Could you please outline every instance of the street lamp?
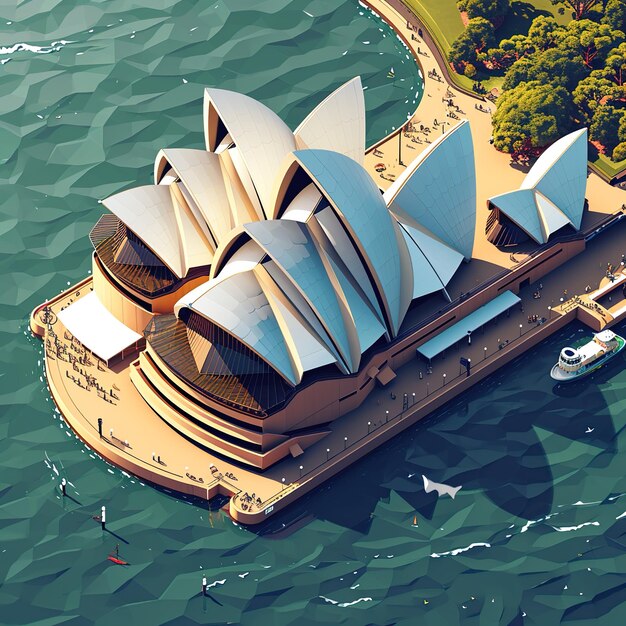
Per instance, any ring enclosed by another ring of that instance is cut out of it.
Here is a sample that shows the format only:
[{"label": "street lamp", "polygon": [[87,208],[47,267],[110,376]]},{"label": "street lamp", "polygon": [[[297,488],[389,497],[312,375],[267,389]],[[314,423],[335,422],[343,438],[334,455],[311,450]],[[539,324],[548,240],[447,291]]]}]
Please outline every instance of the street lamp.
[{"label": "street lamp", "polygon": [[471,345],[471,331],[469,330],[467,331],[468,345]]},{"label": "street lamp", "polygon": [[487,355],[487,347],[484,347],[484,356],[483,360],[485,360]]},{"label": "street lamp", "polygon": [[300,479],[302,476],[303,466],[301,465],[299,466],[300,474]]},{"label": "street lamp", "polygon": [[430,395],[429,394],[429,382],[427,382],[426,385],[426,396]]},{"label": "street lamp", "polygon": [[284,488],[285,480],[284,476],[281,480],[281,492]]},{"label": "street lamp", "polygon": [[551,317],[552,307],[550,306],[546,307],[548,308],[549,315],[549,319],[551,319]]},{"label": "street lamp", "polygon": [[329,458],[330,449],[328,448],[326,449],[327,455],[327,461]]},{"label": "street lamp", "polygon": [[412,404],[416,403],[415,402],[415,397],[416,395],[414,391],[412,394]]},{"label": "street lamp", "polygon": [[344,450],[346,449],[347,445],[348,438],[346,435],[344,438]]},{"label": "street lamp", "polygon": [[446,383],[446,376],[447,376],[445,372],[443,375],[443,383],[444,387]]},{"label": "street lamp", "polygon": [[385,412],[386,416],[385,414],[385,420],[386,424],[388,422],[388,418],[389,412],[387,409]]},{"label": "street lamp", "polygon": [[522,332],[523,326],[521,323],[519,326],[520,332],[519,330],[519,334],[520,338],[522,336]]},{"label": "street lamp", "polygon": [[371,421],[368,421],[368,434],[370,433],[371,423]]}]

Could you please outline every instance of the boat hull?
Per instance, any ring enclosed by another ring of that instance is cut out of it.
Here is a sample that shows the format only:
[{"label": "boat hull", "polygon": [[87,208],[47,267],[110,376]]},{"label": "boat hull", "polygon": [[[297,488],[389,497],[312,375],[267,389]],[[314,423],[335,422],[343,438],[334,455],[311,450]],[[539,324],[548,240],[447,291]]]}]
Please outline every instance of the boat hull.
[{"label": "boat hull", "polygon": [[560,383],[566,383],[578,380],[596,371],[604,365],[619,353],[620,353],[626,344],[626,341],[617,335],[618,345],[613,351],[606,354],[591,365],[583,370],[582,371],[568,372],[559,367],[558,363],[553,366],[550,373],[552,379]]}]

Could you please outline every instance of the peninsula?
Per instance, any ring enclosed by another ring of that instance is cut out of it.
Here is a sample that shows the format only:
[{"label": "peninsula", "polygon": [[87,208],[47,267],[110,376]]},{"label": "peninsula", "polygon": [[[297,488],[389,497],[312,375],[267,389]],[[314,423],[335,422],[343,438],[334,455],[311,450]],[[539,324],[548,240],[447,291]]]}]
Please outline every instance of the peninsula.
[{"label": "peninsula", "polygon": [[31,314],[31,328],[45,343],[45,372],[50,391],[64,419],[84,442],[112,463],[156,485],[208,499],[227,495],[230,517],[245,524],[260,523],[577,317],[598,331],[626,315],[624,259],[624,192],[587,173],[587,131],[583,127],[554,142],[528,171],[511,168],[508,156],[495,151],[489,143],[492,102],[456,90],[446,82],[446,73],[412,14],[380,0],[369,0],[367,6],[394,28],[424,76],[424,97],[411,119],[366,151],[363,88],[357,76],[331,94],[293,131],[270,109],[246,95],[214,88],[205,89],[203,118],[206,149],[163,148],[155,155],[154,184],[125,190],[102,201],[107,210],[90,233],[93,251],[91,276],[38,306]]}]

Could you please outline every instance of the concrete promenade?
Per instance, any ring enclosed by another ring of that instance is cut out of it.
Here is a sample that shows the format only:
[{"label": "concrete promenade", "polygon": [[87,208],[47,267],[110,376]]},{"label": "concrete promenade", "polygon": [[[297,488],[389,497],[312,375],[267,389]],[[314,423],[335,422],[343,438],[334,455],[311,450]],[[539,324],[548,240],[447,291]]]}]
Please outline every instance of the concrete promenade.
[{"label": "concrete promenade", "polygon": [[[426,374],[426,363],[415,357],[396,371],[397,377],[385,388],[376,388],[359,408],[333,422],[331,434],[296,458],[282,461],[260,474],[193,445],[168,426],[147,405],[130,380],[131,365],[137,358],[137,354],[108,369],[68,335],[57,316],[60,308],[90,292],[91,278],[73,287],[48,303],[48,324],[42,317],[42,306],[33,312],[31,328],[44,339],[46,373],[52,396],[68,424],[92,448],[114,464],[143,479],[183,493],[209,499],[219,494],[229,496],[228,511],[232,518],[247,524],[259,523],[433,411],[577,317],[587,315],[587,308],[570,305],[573,295],[584,296],[588,285],[595,290],[604,279],[607,263],[619,266],[626,247],[626,218],[592,241],[581,254],[521,290],[522,304],[473,334],[471,344],[461,343],[433,361],[431,374]],[[470,96],[454,96],[462,110],[471,116],[477,154],[479,206],[487,196],[507,189],[499,174],[506,171],[519,185],[524,173],[510,167],[508,156],[497,153],[488,143],[490,132],[488,114],[476,111]],[[475,259],[459,271],[468,277],[481,262],[491,276],[509,268],[521,273],[531,257],[500,251],[484,240],[484,215],[478,214]],[[586,219],[599,221],[620,208],[626,193],[607,194],[603,180],[591,175],[588,195],[599,198]],[[447,85],[428,80],[429,63],[437,64],[430,52],[418,56],[425,75],[427,92],[415,120],[441,115],[438,108]],[[396,29],[406,31],[406,19],[379,0],[369,0]],[[379,147],[391,162],[398,137],[382,142]],[[469,379],[460,372],[459,356],[470,357],[473,365]],[[429,144],[420,144],[407,139],[416,148],[406,153],[416,155]],[[547,318],[543,324],[528,323],[529,317]],[[458,280],[459,289],[467,292],[467,278]],[[103,437],[98,435],[98,417],[103,419]],[[616,311],[623,305],[616,302],[611,304]],[[243,494],[254,495],[253,504]]]}]

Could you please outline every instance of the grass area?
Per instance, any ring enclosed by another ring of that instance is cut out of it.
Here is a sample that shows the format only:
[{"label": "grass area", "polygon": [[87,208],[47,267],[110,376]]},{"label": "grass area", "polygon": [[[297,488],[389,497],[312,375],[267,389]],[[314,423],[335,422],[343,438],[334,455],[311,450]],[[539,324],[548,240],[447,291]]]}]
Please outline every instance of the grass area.
[{"label": "grass area", "polygon": [[618,175],[622,171],[626,168],[626,160],[619,162],[615,162],[606,156],[604,155],[598,155],[597,159],[591,162],[593,166],[602,172],[607,178],[611,179]]},{"label": "grass area", "polygon": [[443,52],[447,55],[454,41],[464,29],[460,14],[456,6],[456,0],[403,0],[422,20],[431,32],[436,38]]},{"label": "grass area", "polygon": [[[454,41],[464,29],[460,14],[456,6],[456,0],[402,0],[405,4],[417,14],[430,32],[446,59]],[[566,13],[559,15],[557,9],[551,4],[550,0],[514,0],[511,4],[511,11],[504,23],[496,32],[499,39],[508,38],[515,34],[526,34],[533,19],[540,15],[552,15],[559,23],[564,24],[568,22],[570,18]],[[479,75],[476,79],[488,90],[495,88],[500,89],[503,80],[502,76],[485,76],[484,78]],[[464,90],[471,91],[474,81],[449,69],[454,83]]]}]

